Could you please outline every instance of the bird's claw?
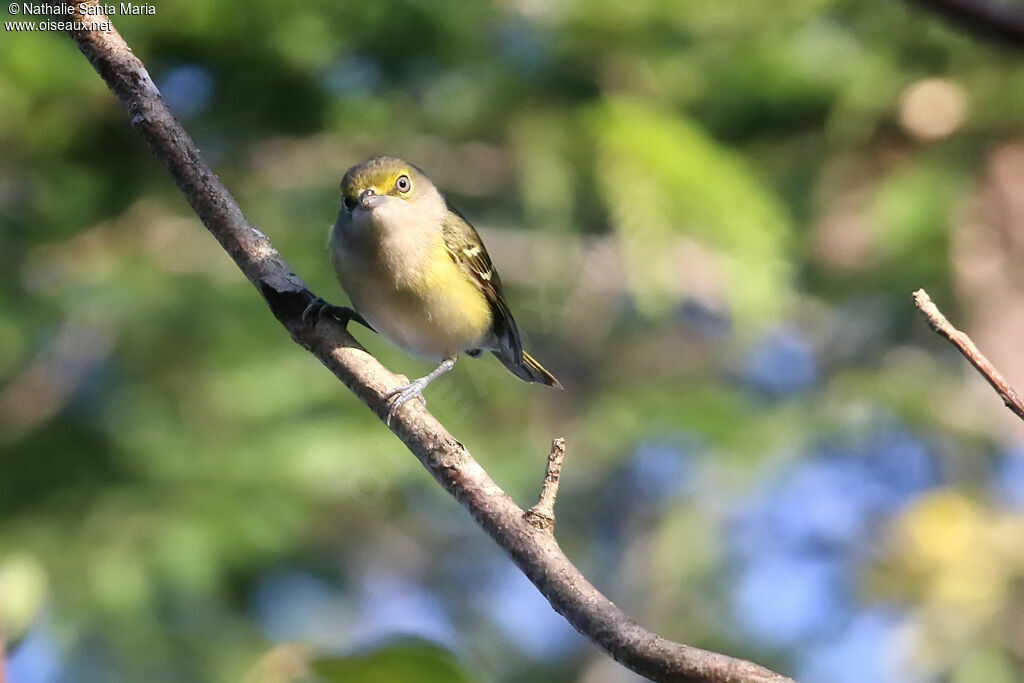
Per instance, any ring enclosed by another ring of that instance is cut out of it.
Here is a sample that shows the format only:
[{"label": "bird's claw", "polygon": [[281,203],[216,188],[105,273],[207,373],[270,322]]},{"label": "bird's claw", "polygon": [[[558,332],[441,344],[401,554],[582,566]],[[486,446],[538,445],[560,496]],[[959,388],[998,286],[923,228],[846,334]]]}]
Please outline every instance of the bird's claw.
[{"label": "bird's claw", "polygon": [[326,308],[331,306],[320,297],[314,297],[304,310],[301,316],[303,323],[310,325],[316,325],[322,316]]},{"label": "bird's claw", "polygon": [[373,332],[377,332],[360,314],[350,307],[333,305],[318,297],[314,297],[303,311],[301,318],[305,324],[315,326],[326,314],[347,328],[348,322],[355,321]]},{"label": "bird's claw", "polygon": [[390,427],[392,418],[399,408],[412,399],[418,398],[426,408],[427,402],[422,392],[428,383],[421,378],[388,392],[385,396],[385,400],[391,402],[387,415],[386,424]]}]

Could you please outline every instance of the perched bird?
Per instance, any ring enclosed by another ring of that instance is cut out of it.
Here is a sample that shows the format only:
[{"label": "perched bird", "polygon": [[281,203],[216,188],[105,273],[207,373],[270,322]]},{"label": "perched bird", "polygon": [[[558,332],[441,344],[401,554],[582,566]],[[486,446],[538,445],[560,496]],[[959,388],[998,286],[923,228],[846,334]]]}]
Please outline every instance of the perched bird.
[{"label": "perched bird", "polygon": [[453,368],[460,351],[474,357],[484,350],[491,351],[513,374],[524,380],[561,388],[559,381],[523,349],[519,331],[503,293],[502,283],[476,230],[443,196],[419,168],[399,158],[379,156],[349,168],[341,183],[343,204],[330,239],[330,253],[339,282],[348,295],[355,310],[330,305],[318,299],[309,305],[304,315],[329,313],[345,321],[355,320],[380,333],[411,354],[441,363],[432,372],[390,392],[388,423],[399,408],[414,397],[424,400],[422,392],[431,381]]}]

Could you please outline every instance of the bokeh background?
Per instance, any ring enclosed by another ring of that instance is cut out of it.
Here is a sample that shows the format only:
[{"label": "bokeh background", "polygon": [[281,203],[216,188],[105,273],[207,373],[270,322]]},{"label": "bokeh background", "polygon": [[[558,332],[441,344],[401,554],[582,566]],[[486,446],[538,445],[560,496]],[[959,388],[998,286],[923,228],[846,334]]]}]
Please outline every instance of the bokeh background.
[{"label": "bokeh background", "polygon": [[[1024,386],[1024,192],[1024,72],[1015,53],[971,39],[922,11],[896,2],[793,0],[767,5],[728,0],[306,1],[160,3],[156,15],[113,19],[247,214],[319,295],[343,303],[323,249],[345,168],[377,152],[403,156],[423,167],[484,234],[532,350],[566,385],[563,393],[517,382],[491,358],[465,361],[429,391],[431,408],[523,506],[535,500],[550,438],[565,435],[569,447],[558,510],[558,535],[571,558],[626,612],[667,637],[759,661],[808,683],[1011,683],[1024,677],[1024,430],[977,375],[919,318],[909,295],[924,286],[956,324],[967,329],[1009,378]],[[285,332],[198,221],[72,42],[63,35],[6,31],[0,38],[0,607],[8,681],[286,681],[312,675],[338,681],[636,681],[571,630],[383,426]],[[395,371],[417,376],[429,369],[363,329],[355,335]]]}]

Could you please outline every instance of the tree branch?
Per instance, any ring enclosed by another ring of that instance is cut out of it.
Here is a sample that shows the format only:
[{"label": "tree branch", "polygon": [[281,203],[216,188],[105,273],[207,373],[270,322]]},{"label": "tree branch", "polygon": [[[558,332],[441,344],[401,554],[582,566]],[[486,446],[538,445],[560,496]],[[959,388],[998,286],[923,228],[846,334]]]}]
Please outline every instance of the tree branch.
[{"label": "tree branch", "polygon": [[950,22],[957,25],[978,36],[1017,48],[1024,48],[1024,7],[994,0],[907,0],[911,3],[942,16]]},{"label": "tree branch", "polygon": [[1019,395],[989,360],[981,352],[967,334],[955,328],[932,301],[924,289],[919,289],[913,294],[916,307],[924,314],[933,330],[948,340],[978,371],[1001,397],[1005,405],[1020,418],[1024,420],[1024,404]]},{"label": "tree branch", "polygon": [[[780,683],[791,680],[750,662],[676,643],[643,629],[589,583],[564,554],[550,532],[530,524],[521,508],[495,483],[469,453],[419,402],[411,402],[397,414],[390,428],[443,487],[466,507],[475,520],[511,557],[557,611],[580,632],[629,669],[656,680],[696,683]],[[200,219],[262,295],[274,315],[297,342],[312,353],[383,420],[388,408],[383,394],[399,381],[338,325],[327,322],[309,326],[300,315],[314,296],[288,267],[265,235],[247,223],[234,199],[202,159],[194,143],[170,113],[141,61],[135,56],[116,30],[94,31],[74,29],[69,34],[120,101],[134,127],[173,177]],[[46,0],[50,4],[72,4],[67,0]],[[100,22],[108,19],[101,14],[91,17]]]}]

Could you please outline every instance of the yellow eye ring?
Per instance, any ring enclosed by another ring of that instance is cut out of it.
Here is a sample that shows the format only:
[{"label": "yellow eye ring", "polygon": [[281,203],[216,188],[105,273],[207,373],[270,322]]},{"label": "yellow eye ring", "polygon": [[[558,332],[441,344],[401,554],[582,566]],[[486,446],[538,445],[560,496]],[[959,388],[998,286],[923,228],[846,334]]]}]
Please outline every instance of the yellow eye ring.
[{"label": "yellow eye ring", "polygon": [[411,181],[408,175],[403,174],[397,178],[395,185],[396,189],[400,192],[404,194],[410,191],[412,186]]}]

